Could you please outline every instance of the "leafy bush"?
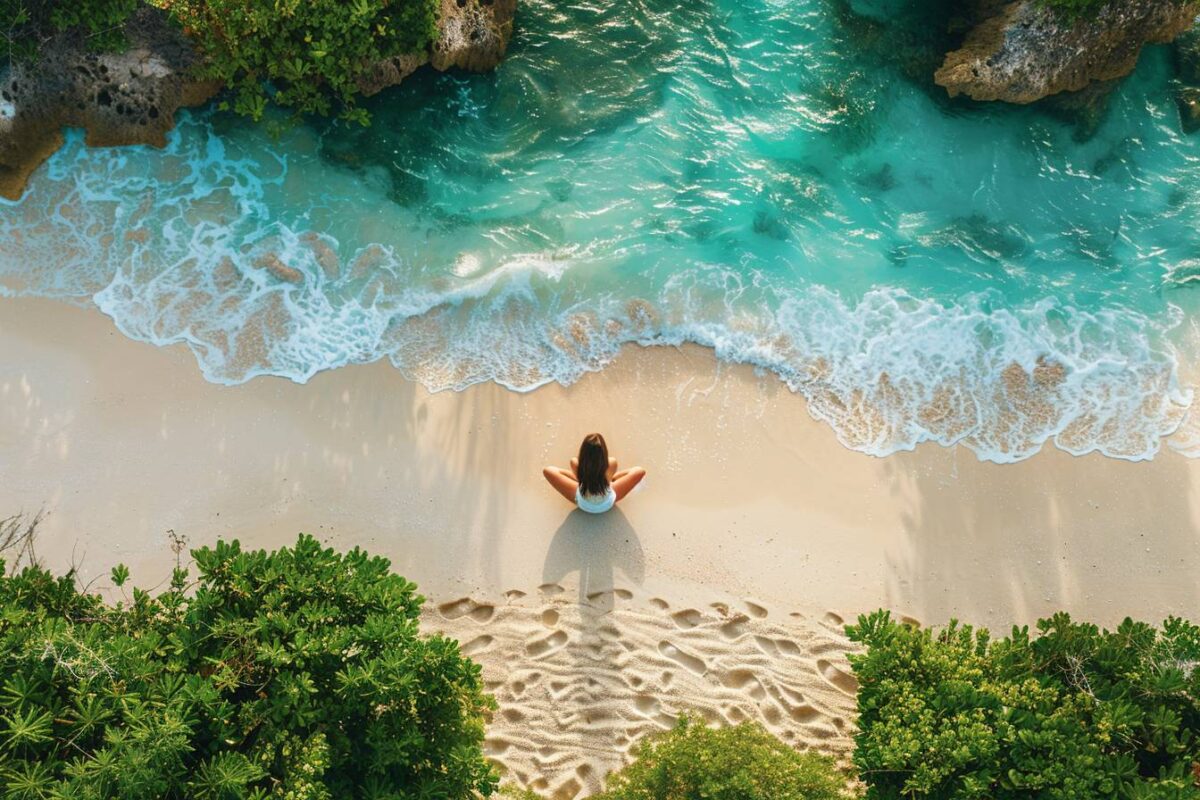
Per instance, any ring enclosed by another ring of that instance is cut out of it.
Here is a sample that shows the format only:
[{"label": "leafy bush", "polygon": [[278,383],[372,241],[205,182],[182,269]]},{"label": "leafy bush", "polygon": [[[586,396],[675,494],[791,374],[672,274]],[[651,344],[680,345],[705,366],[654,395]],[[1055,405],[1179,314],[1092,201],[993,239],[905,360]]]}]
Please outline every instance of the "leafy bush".
[{"label": "leafy bush", "polygon": [[98,52],[123,50],[126,44],[123,28],[126,21],[141,4],[141,0],[0,0],[0,59],[29,59],[36,55],[38,48],[51,36],[69,31],[83,37],[91,50]]},{"label": "leafy bush", "polygon": [[847,779],[837,771],[832,759],[817,754],[798,752],[754,724],[715,729],[685,717],[672,730],[642,741],[635,751],[635,762],[608,777],[607,790],[592,800],[691,800],[696,797],[711,800],[837,800],[846,797]]},{"label": "leafy bush", "polygon": [[422,50],[436,38],[437,0],[229,0],[150,0],[169,11],[195,41],[206,58],[203,76],[220,80],[233,91],[232,109],[240,113],[260,120],[269,101],[297,112],[327,115],[336,110],[345,118],[367,123],[367,113],[356,105],[357,81],[369,65],[384,58]]},{"label": "leafy bush", "polygon": [[1136,800],[1200,798],[1200,628],[1176,618],[1168,619],[1160,629],[1127,620],[1112,632],[1072,621],[1066,613],[1038,622],[1036,639],[1024,628],[1014,628],[1010,638],[993,642],[986,631],[956,624],[937,632],[899,625],[885,612],[877,612],[846,628],[851,640],[867,645],[867,653],[849,656],[859,683],[857,748],[854,759],[871,798],[950,798],[999,800],[1117,798]]},{"label": "leafy bush", "polygon": [[[322,547],[311,537],[301,536],[294,547],[271,552],[244,552],[236,541],[192,552],[200,578],[188,593],[186,571],[176,568],[170,588],[157,596],[134,588],[131,599],[113,606],[77,589],[72,575],[56,577],[34,566],[0,578],[0,782],[6,798],[193,798],[197,800],[375,798],[470,798],[493,791],[496,777],[482,755],[483,713],[491,702],[482,692],[479,667],[460,655],[457,643],[438,636],[418,636],[419,598],[412,583],[390,573],[388,561],[354,550],[343,555]],[[113,583],[123,586],[129,571],[113,569]]]}]

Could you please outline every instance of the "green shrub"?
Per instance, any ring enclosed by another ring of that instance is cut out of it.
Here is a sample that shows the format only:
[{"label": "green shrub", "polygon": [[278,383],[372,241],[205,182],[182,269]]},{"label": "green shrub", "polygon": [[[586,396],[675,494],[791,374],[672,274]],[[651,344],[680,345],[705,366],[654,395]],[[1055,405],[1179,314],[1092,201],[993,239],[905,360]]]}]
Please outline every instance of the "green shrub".
[{"label": "green shrub", "polygon": [[635,750],[633,763],[608,777],[607,790],[593,800],[751,800],[838,800],[847,796],[847,779],[837,771],[832,759],[817,754],[798,752],[753,723],[715,729],[685,717],[670,731],[643,740]]},{"label": "green shrub", "polygon": [[[113,606],[77,589],[72,576],[56,577],[34,566],[0,578],[0,784],[5,798],[192,798],[202,800],[269,797],[314,800],[353,798],[430,798],[464,800],[493,791],[496,777],[482,755],[483,715],[492,703],[482,692],[479,667],[461,655],[455,642],[438,636],[420,637],[417,617],[422,600],[411,583],[390,573],[388,561],[354,550],[343,555],[320,547],[312,537],[301,536],[295,546],[270,553],[242,551],[236,541],[192,552],[200,580],[186,593],[186,571],[176,569],[170,588],[157,596],[135,588],[129,601]],[[129,571],[113,569],[113,582],[123,586]]]},{"label": "green shrub", "polygon": [[985,631],[955,624],[936,632],[899,625],[885,612],[877,612],[846,628],[849,638],[866,646],[866,653],[849,656],[859,683],[855,763],[872,799],[913,798],[1004,800],[1104,798],[1200,798],[1200,628],[1176,618],[1168,619],[1160,629],[1127,620],[1111,633],[1060,614],[1038,623],[1036,639],[1024,628],[1014,629],[1010,638],[993,642]]},{"label": "green shrub", "polygon": [[123,50],[126,44],[123,28],[125,22],[141,4],[141,0],[0,0],[0,59],[29,59],[35,56],[39,47],[51,36],[69,31],[84,38],[89,49],[98,52]]},{"label": "green shrub", "polygon": [[426,49],[436,36],[438,0],[181,0],[150,0],[171,13],[193,39],[206,59],[203,76],[220,80],[233,92],[232,108],[239,113],[260,120],[269,102],[300,112],[327,115],[336,110],[342,117],[367,123],[366,111],[357,107],[358,79],[372,63],[393,56]]}]

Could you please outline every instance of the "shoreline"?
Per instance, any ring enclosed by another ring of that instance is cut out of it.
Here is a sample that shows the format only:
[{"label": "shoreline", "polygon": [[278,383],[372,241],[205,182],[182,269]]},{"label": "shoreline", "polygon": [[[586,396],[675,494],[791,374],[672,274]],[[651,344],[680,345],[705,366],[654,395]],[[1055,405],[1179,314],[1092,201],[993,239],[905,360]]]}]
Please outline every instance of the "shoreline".
[{"label": "shoreline", "polygon": [[[162,348],[125,338],[100,312],[42,299],[0,299],[0,517],[46,509],[37,553],[51,571],[78,565],[81,582],[110,594],[109,568],[122,561],[131,569],[131,584],[148,589],[165,583],[175,560],[166,531],[185,537],[189,548],[237,537],[246,548],[278,548],[305,530],[327,545],[384,556],[426,596],[422,629],[453,636],[476,662],[500,706],[488,727],[485,751],[512,781],[558,799],[599,791],[605,774],[625,764],[637,739],[691,711],[723,725],[753,719],[790,744],[847,758],[853,742],[854,691],[842,623],[878,607],[935,626],[954,617],[1003,632],[1059,610],[1110,627],[1127,615],[1154,623],[1200,608],[1200,463],[1169,451],[1140,464],[1049,449],[1015,465],[980,462],[967,450],[929,445],[880,459],[849,450],[775,377],[720,362],[704,348],[629,348],[613,365],[574,384],[518,394],[491,383],[432,395],[384,362],[320,373],[305,385],[263,377],[235,387],[206,383],[186,346]],[[542,481],[542,465],[567,461],[581,435],[602,429],[621,463],[648,468],[647,484],[610,513],[595,518],[573,510]]]},{"label": "shoreline", "polygon": [[[765,601],[854,613],[884,606],[933,624],[950,619],[1005,626],[1064,608],[1110,625],[1126,614],[1154,620],[1200,602],[1200,513],[1191,497],[1200,486],[1200,463],[1164,449],[1153,461],[1132,463],[1093,454],[1077,457],[1051,448],[1015,465],[980,462],[967,450],[929,445],[880,459],[848,450],[774,377],[720,362],[700,347],[627,349],[613,365],[568,387],[554,385],[519,394],[488,383],[454,393],[429,393],[382,362],[321,373],[304,386],[270,377],[231,387],[206,383],[185,346],[159,348],[124,338],[101,313],[44,299],[0,299],[0,344],[6,356],[0,377],[0,459],[9,474],[0,495],[5,514],[47,507],[42,549],[51,562],[70,552],[72,538],[89,545],[84,570],[108,570],[94,563],[125,557],[136,578],[162,562],[169,527],[198,544],[233,535],[252,546],[275,546],[303,530],[343,546],[361,545],[386,557],[435,599],[462,589],[493,594],[540,580],[524,549],[545,549],[557,529],[580,526],[540,478],[543,464],[567,461],[582,434],[599,428],[623,463],[648,468],[647,484],[613,516],[642,540],[652,580],[680,586],[722,583],[729,593],[759,594]],[[450,538],[470,563],[438,564],[421,550],[428,538]],[[1009,583],[1038,589],[1014,596]]]}]

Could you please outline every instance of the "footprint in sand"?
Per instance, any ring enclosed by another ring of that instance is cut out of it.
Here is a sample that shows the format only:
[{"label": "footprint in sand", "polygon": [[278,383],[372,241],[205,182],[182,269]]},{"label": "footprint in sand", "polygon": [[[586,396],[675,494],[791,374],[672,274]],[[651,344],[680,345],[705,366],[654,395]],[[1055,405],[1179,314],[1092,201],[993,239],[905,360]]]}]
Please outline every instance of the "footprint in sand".
[{"label": "footprint in sand", "polygon": [[845,620],[842,616],[833,611],[827,611],[823,617],[823,621],[831,625],[839,628],[844,625]]},{"label": "footprint in sand", "polygon": [[590,602],[594,602],[602,598],[607,595],[611,595],[618,599],[627,600],[632,599],[633,595],[630,591],[623,589],[615,589],[613,590],[605,590],[588,594],[586,599]]},{"label": "footprint in sand", "polygon": [[839,734],[836,730],[826,725],[816,725],[808,728],[807,732],[812,736],[819,739],[829,739],[834,738]]},{"label": "footprint in sand", "polygon": [[657,714],[659,709],[660,704],[657,698],[649,695],[642,694],[635,697],[635,707],[638,712],[646,716],[653,716]]},{"label": "footprint in sand", "polygon": [[729,688],[743,692],[756,701],[762,700],[766,694],[761,682],[752,670],[745,669],[734,669],[720,676],[721,683]]},{"label": "footprint in sand", "polygon": [[506,708],[500,712],[500,716],[504,718],[507,722],[514,723],[522,723],[525,719],[525,714],[521,710],[510,708]]},{"label": "footprint in sand", "polygon": [[558,611],[553,609],[546,609],[541,616],[541,620],[543,625],[549,628],[554,628],[558,623],[560,616]]},{"label": "footprint in sand", "polygon": [[707,671],[707,666],[703,660],[680,649],[675,645],[665,640],[660,642],[658,647],[660,654],[680,665],[697,675],[704,675]]},{"label": "footprint in sand", "polygon": [[700,612],[694,609],[687,609],[676,612],[670,616],[676,626],[682,629],[689,629],[694,628],[699,625],[702,619]]},{"label": "footprint in sand", "polygon": [[522,598],[526,596],[526,592],[516,589],[512,589],[505,592],[504,594],[507,600],[511,602]]},{"label": "footprint in sand", "polygon": [[562,594],[565,590],[561,585],[553,583],[546,583],[548,584],[543,584],[538,587],[539,592],[546,595]]},{"label": "footprint in sand", "polygon": [[482,635],[472,639],[461,646],[460,651],[464,656],[470,656],[478,654],[488,649],[492,644],[494,640],[492,636],[486,635]]},{"label": "footprint in sand", "polygon": [[740,638],[746,634],[749,621],[748,617],[742,614],[738,614],[731,619],[720,626],[720,633],[727,639],[732,641]]},{"label": "footprint in sand", "polygon": [[766,655],[774,657],[778,657],[779,653],[778,649],[773,640],[768,638],[756,635],[753,640],[759,650]]},{"label": "footprint in sand", "polygon": [[494,738],[486,738],[484,744],[484,752],[491,756],[498,756],[504,754],[512,746],[509,742],[502,739]]},{"label": "footprint in sand", "polygon": [[546,655],[562,647],[568,640],[568,636],[566,632],[559,630],[542,639],[537,640],[526,645],[526,651],[531,657],[538,658]]},{"label": "footprint in sand", "polygon": [[820,712],[812,706],[807,704],[803,704],[796,706],[788,706],[787,710],[792,719],[800,723],[805,724],[811,722],[815,719],[820,716]]},{"label": "footprint in sand", "polygon": [[790,702],[793,705],[807,705],[805,696],[798,691],[784,685],[779,685],[777,689],[779,696]]},{"label": "footprint in sand", "polygon": [[750,600],[744,600],[744,603],[751,616],[760,619],[766,618],[768,615],[768,610],[763,606]]},{"label": "footprint in sand", "polygon": [[854,676],[845,672],[827,660],[821,659],[816,662],[817,670],[824,679],[839,690],[849,695],[857,694],[858,683]]},{"label": "footprint in sand", "polygon": [[803,654],[799,646],[794,641],[783,639],[773,640],[780,653],[791,656],[799,657]]},{"label": "footprint in sand", "polygon": [[650,605],[660,610],[665,610],[669,608],[669,603],[661,598],[654,597],[649,600]]},{"label": "footprint in sand", "polygon": [[460,599],[441,604],[437,608],[440,615],[449,620],[455,620],[468,615],[472,620],[481,623],[485,623],[491,620],[495,611],[494,606],[487,604],[479,604],[469,598],[460,598]]}]

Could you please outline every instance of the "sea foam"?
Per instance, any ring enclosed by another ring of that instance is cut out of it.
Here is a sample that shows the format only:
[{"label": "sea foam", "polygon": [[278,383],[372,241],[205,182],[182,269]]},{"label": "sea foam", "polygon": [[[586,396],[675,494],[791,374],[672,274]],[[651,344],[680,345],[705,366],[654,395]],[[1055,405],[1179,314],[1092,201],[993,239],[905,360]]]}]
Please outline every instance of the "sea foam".
[{"label": "sea foam", "polygon": [[303,383],[321,371],[384,359],[431,390],[457,390],[488,380],[521,392],[605,370],[626,346],[703,345],[725,361],[752,365],[786,384],[847,446],[879,457],[926,442],[968,447],[982,459],[1005,462],[1027,458],[1049,442],[1069,452],[1149,459],[1169,435],[1180,452],[1200,454],[1187,379],[1200,348],[1191,336],[1200,196],[1196,146],[1178,130],[1163,54],[1148,53],[1136,75],[1115,93],[1106,120],[1089,140],[1029,109],[952,109],[906,78],[907,56],[922,56],[921,24],[899,39],[874,18],[816,0],[607,7],[530,0],[523,5],[523,32],[502,69],[490,76],[423,75],[370,104],[374,125],[365,131],[336,122],[284,124],[277,135],[218,113],[183,113],[165,148],[88,149],[77,131],[35,176],[23,200],[0,203],[0,294],[50,297],[100,308],[126,336],[158,344],[187,343],[207,380],[232,385],[270,374]]}]

